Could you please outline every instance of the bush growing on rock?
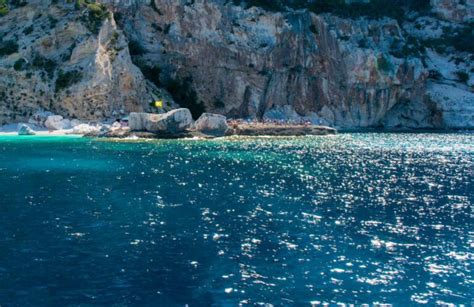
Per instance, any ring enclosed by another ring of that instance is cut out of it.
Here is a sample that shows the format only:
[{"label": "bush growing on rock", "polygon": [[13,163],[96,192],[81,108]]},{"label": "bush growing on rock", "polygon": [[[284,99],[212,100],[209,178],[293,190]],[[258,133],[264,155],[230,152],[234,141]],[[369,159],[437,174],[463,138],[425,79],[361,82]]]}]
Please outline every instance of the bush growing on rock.
[{"label": "bush growing on rock", "polygon": [[27,35],[31,34],[34,30],[34,26],[32,25],[31,25],[27,27],[23,30],[23,34]]},{"label": "bush growing on rock", "polygon": [[51,79],[54,77],[54,73],[56,69],[57,65],[57,64],[54,60],[46,58],[39,54],[34,54],[33,59],[31,62],[33,67],[35,67],[41,69],[45,72],[46,72],[47,76]]},{"label": "bush growing on rock", "polygon": [[0,56],[9,55],[18,52],[19,45],[14,41],[12,40],[8,40],[6,41],[0,41]]},{"label": "bush growing on rock", "polygon": [[14,66],[13,66],[16,71],[21,71],[25,69],[27,65],[27,63],[25,59],[21,58],[22,59],[18,59],[14,64]]},{"label": "bush growing on rock", "polygon": [[0,0],[0,17],[5,15],[8,14],[9,10],[7,5],[6,0]]},{"label": "bush growing on rock", "polygon": [[60,70],[57,77],[55,85],[55,91],[58,92],[64,89],[69,87],[74,84],[80,82],[82,78],[82,74],[78,71],[74,70],[74,71],[63,72],[65,71]]},{"label": "bush growing on rock", "polygon": [[83,13],[82,20],[88,29],[94,34],[98,34],[103,23],[106,19],[110,17],[110,13],[104,4],[94,2],[93,0],[77,0],[75,4],[76,9],[80,9],[85,8],[85,10]]},{"label": "bush growing on rock", "polygon": [[458,71],[456,72],[456,76],[457,76],[459,81],[463,83],[467,83],[469,80],[469,74],[467,72],[463,71]]},{"label": "bush growing on rock", "polygon": [[119,43],[120,34],[116,31],[115,30],[112,34],[110,39],[108,43],[107,44],[107,49],[110,56],[111,61],[114,61],[118,55],[120,51],[121,51],[125,48]]}]

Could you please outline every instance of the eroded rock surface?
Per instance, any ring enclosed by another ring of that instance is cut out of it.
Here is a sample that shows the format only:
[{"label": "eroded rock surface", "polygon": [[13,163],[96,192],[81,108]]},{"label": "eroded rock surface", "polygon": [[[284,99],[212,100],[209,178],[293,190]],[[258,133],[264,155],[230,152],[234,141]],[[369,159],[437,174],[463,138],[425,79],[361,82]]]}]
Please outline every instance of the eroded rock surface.
[{"label": "eroded rock surface", "polygon": [[34,135],[37,133],[34,130],[27,125],[25,124],[20,124],[18,130],[18,135],[22,136],[27,135]]},{"label": "eroded rock surface", "polygon": [[59,130],[70,129],[71,127],[71,123],[69,119],[64,119],[62,116],[58,115],[50,115],[52,116],[48,116],[44,124],[45,127],[50,130]]},{"label": "eroded rock surface", "polygon": [[131,113],[129,117],[129,126],[132,131],[162,132],[172,133],[176,133],[184,131],[189,128],[190,128],[193,123],[193,119],[191,113],[187,108],[181,108],[162,114],[138,113]]},{"label": "eroded rock surface", "polygon": [[88,120],[116,119],[129,112],[149,112],[149,102],[165,98],[164,112],[178,106],[172,101],[190,109],[195,119],[204,112],[218,113],[231,118],[264,118],[274,120],[306,121],[344,128],[372,127],[449,128],[474,128],[473,111],[473,55],[469,48],[457,46],[472,19],[473,0],[432,0],[432,11],[424,14],[411,12],[401,22],[387,18],[372,20],[365,18],[348,19],[327,14],[317,15],[306,11],[270,12],[254,7],[248,9],[223,0],[204,1],[140,0],[98,0],[111,12],[93,29],[85,9],[77,10],[73,4],[31,0],[25,6],[13,9],[5,16],[0,18],[0,30],[4,41],[17,41],[17,50],[0,58],[0,123],[22,121],[41,109],[69,118]]},{"label": "eroded rock surface", "polygon": [[127,41],[122,32],[117,26],[111,15],[104,19],[95,33],[89,29],[90,25],[84,19],[84,10],[75,9],[74,3],[69,4],[61,2],[52,5],[47,1],[28,1],[27,5],[13,9],[5,16],[0,18],[1,40],[13,46],[8,54],[0,57],[0,124],[7,122],[24,121],[40,109],[47,110],[65,117],[95,120],[111,117],[116,117],[131,111],[140,111],[146,109],[156,90],[146,82],[140,70],[132,63],[129,53]]},{"label": "eroded rock surface", "polygon": [[203,113],[199,118],[194,124],[193,126],[195,130],[208,134],[217,135],[225,135],[229,128],[226,117],[222,115],[209,113]]},{"label": "eroded rock surface", "polygon": [[[280,118],[284,120],[305,120],[344,128],[361,127],[391,127],[440,128],[452,126],[438,115],[444,108],[426,98],[430,71],[423,57],[415,51],[411,30],[419,31],[419,25],[406,29],[396,21],[386,18],[381,20],[347,19],[329,15],[317,15],[304,11],[284,13],[270,13],[254,7],[249,9],[223,4],[218,1],[198,1],[185,5],[175,1],[155,0],[159,12],[142,5],[137,5],[123,25],[131,41],[141,42],[142,50],[135,58],[143,62],[154,63],[162,69],[161,83],[172,82],[193,90],[196,96],[196,102],[202,104],[204,110],[238,118]],[[424,34],[440,31],[447,26],[440,21],[436,28]],[[459,54],[463,61],[469,61],[469,54]],[[469,105],[463,111],[470,111]]]}]

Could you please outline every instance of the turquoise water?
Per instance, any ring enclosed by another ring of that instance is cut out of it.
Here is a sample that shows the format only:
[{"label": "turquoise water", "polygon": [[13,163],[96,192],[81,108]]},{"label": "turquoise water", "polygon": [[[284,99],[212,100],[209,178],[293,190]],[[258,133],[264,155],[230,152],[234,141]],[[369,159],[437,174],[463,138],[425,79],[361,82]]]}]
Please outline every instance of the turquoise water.
[{"label": "turquoise water", "polygon": [[0,306],[54,305],[87,305],[196,306],[270,303],[276,305],[308,305],[312,303],[393,303],[401,306],[444,302],[470,305],[473,301],[473,266],[474,134],[343,134],[336,136],[303,138],[118,142],[77,138],[23,137],[0,137]]}]

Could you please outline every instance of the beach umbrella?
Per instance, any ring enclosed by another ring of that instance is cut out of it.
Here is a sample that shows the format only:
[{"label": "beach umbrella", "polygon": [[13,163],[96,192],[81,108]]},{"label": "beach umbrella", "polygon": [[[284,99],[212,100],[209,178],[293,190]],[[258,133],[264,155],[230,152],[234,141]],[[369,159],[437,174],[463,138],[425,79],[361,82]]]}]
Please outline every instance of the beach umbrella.
[{"label": "beach umbrella", "polygon": [[163,108],[164,103],[163,102],[162,100],[156,100],[158,101],[154,101],[154,102],[150,104],[154,107],[159,108]]}]

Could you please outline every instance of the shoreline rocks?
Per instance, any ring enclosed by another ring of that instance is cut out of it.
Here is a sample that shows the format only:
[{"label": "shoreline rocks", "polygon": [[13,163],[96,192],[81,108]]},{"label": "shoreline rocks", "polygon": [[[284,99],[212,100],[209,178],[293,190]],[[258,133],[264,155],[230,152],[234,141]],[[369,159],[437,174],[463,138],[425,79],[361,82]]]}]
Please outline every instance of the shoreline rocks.
[{"label": "shoreline rocks", "polygon": [[100,127],[88,125],[89,124],[80,124],[74,127],[73,127],[69,134],[77,134],[82,135],[95,134],[93,133],[98,134],[100,131]]},{"label": "shoreline rocks", "polygon": [[44,123],[45,127],[50,130],[59,130],[70,129],[71,127],[71,121],[67,119],[64,119],[62,116],[58,115],[49,115]]},{"label": "shoreline rocks", "polygon": [[49,116],[51,116],[56,115],[51,112],[47,111],[43,111],[41,110],[36,112],[29,118],[28,123],[31,124],[42,127],[46,126],[45,125],[45,123]]},{"label": "shoreline rocks", "polygon": [[96,123],[82,123],[77,120],[70,120],[58,115],[51,115],[47,112],[42,112],[29,121],[40,123],[44,120],[44,126],[32,124],[38,131],[33,130],[28,124],[18,124],[17,135],[80,135],[88,137],[127,138],[133,137],[140,138],[167,139],[196,138],[212,138],[228,136],[294,136],[317,135],[327,135],[337,133],[336,129],[324,126],[289,124],[258,123],[232,122],[230,127],[225,116],[211,113],[203,113],[195,123],[189,109],[181,108],[162,114],[140,113],[131,113],[128,119],[128,128],[124,122]]},{"label": "shoreline rocks", "polygon": [[18,130],[18,135],[21,136],[36,135],[36,133],[32,128],[25,124],[20,124]]},{"label": "shoreline rocks", "polygon": [[203,113],[197,121],[193,125],[194,130],[207,134],[217,136],[224,136],[229,128],[226,117],[222,115],[215,114],[209,113]]},{"label": "shoreline rocks", "polygon": [[160,132],[164,132],[175,133],[184,131],[189,128],[190,128],[193,123],[191,112],[187,109],[181,108],[162,114],[140,113],[131,112],[129,118],[129,126],[132,131]]},{"label": "shoreline rocks", "polygon": [[334,128],[323,126],[292,125],[285,125],[281,126],[269,124],[255,125],[249,124],[251,125],[242,125],[235,128],[230,132],[230,135],[247,136],[289,136],[330,135],[337,134],[337,130]]},{"label": "shoreline rocks", "polygon": [[99,135],[96,133],[89,133],[88,136],[98,136],[118,138],[136,137],[143,138],[171,139],[190,138],[196,137],[203,138],[211,138],[227,136],[290,136],[323,135],[336,134],[337,130],[333,128],[323,126],[307,125],[282,125],[258,123],[259,124],[250,124],[242,123],[230,128],[228,124],[226,116],[210,113],[203,113],[197,121],[193,122],[190,111],[184,108],[180,108],[163,114],[137,113],[131,113],[129,117],[129,129],[118,128]]},{"label": "shoreline rocks", "polygon": [[[225,135],[215,135],[194,130],[188,130],[176,133],[172,133],[163,131],[159,132],[136,131],[132,131],[128,129],[121,129],[113,130],[99,137],[112,138],[130,138],[159,139],[175,139],[194,138],[211,139],[219,137],[244,136],[254,137],[265,136],[291,137],[296,136],[318,136],[333,135],[337,134],[337,130],[333,128],[322,126],[305,126],[297,125],[279,126],[265,125],[259,126],[247,125],[243,125],[236,128],[232,128],[228,129]],[[89,134],[88,137],[97,137],[97,134]]]}]

